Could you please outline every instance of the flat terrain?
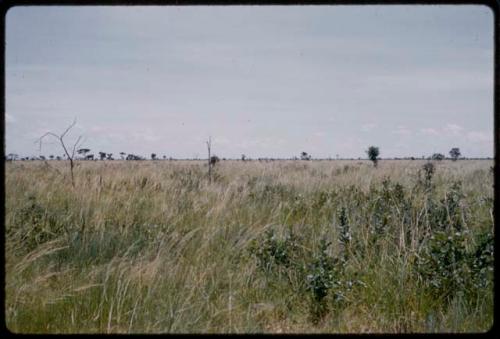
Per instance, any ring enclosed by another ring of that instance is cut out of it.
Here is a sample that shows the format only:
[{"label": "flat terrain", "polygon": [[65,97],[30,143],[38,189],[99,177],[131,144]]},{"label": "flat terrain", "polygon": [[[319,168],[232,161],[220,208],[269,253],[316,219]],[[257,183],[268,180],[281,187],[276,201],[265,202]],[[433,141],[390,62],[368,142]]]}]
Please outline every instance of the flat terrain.
[{"label": "flat terrain", "polygon": [[5,163],[5,294],[6,324],[11,331],[25,333],[228,333],[265,333],[456,332],[487,331],[493,323],[492,269],[493,265],[493,161],[481,160],[437,161],[424,169],[425,161],[381,161],[376,169],[369,161],[222,161],[216,165],[212,182],[207,181],[207,165],[201,161],[162,161],[78,161],[75,170],[75,188],[71,184],[68,165],[65,161],[18,161]]}]

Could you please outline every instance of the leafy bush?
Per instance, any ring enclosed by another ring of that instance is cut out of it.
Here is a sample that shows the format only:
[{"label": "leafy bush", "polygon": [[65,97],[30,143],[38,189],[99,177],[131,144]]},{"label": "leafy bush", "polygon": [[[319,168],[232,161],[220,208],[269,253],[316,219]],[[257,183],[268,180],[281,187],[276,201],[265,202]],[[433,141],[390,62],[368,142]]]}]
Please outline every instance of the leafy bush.
[{"label": "leafy bush", "polygon": [[391,216],[390,212],[387,205],[385,204],[383,200],[379,199],[375,199],[370,202],[372,214],[371,215],[371,231],[375,236],[377,238],[386,234],[388,229]]},{"label": "leafy bush", "polygon": [[317,251],[305,251],[301,245],[302,240],[290,232],[279,238],[273,230],[269,230],[262,236],[251,243],[249,250],[257,259],[258,266],[267,275],[277,272],[280,268],[288,270],[298,277],[302,277],[304,284],[294,292],[300,294],[306,292],[309,297],[310,305],[310,314],[312,322],[317,322],[327,314],[329,310],[327,296],[330,296],[336,306],[340,306],[346,299],[347,294],[355,283],[346,277],[345,270],[347,263],[347,257],[336,258],[328,254],[328,248],[332,244],[323,237],[320,241]]},{"label": "leafy bush", "polygon": [[264,236],[254,240],[251,244],[249,250],[258,260],[258,266],[266,272],[272,271],[275,266],[279,266],[290,267],[294,262],[294,258],[297,257],[299,250],[299,238],[292,232],[285,234],[285,236],[280,239],[274,230],[270,229],[265,232]]},{"label": "leafy bush", "polygon": [[324,316],[328,310],[325,298],[328,294],[329,290],[336,285],[336,280],[340,274],[339,260],[331,257],[327,254],[327,250],[330,243],[323,239],[321,239],[319,251],[313,258],[312,262],[308,266],[306,280],[306,289],[312,293],[310,306],[311,318],[313,322],[316,322]]},{"label": "leafy bush", "polygon": [[437,202],[435,200],[432,196],[427,196],[427,212],[429,219],[429,225],[432,230],[440,230],[438,231],[450,230],[461,231],[463,227],[463,219],[462,215],[463,211],[460,205],[460,203],[464,195],[461,188],[461,182],[457,181],[452,184],[449,191],[447,192],[445,197]]},{"label": "leafy bush", "polygon": [[339,268],[339,260],[329,256],[327,252],[330,243],[323,238],[320,243],[320,247],[318,253],[313,258],[312,263],[308,265],[307,285],[307,289],[313,293],[313,297],[316,302],[321,302],[328,293],[328,290],[334,286],[334,279],[338,272]]},{"label": "leafy bush", "polygon": [[474,287],[478,289],[488,287],[492,285],[493,281],[494,255],[494,238],[493,234],[489,232],[479,234],[477,238],[478,243],[474,251],[470,255],[470,262],[473,278]]},{"label": "leafy bush", "polygon": [[494,239],[491,233],[481,234],[478,238],[479,242],[473,251],[467,253],[465,243],[468,232],[443,232],[441,231],[432,236],[424,253],[417,262],[416,269],[419,279],[422,284],[433,297],[437,299],[442,299],[446,302],[450,302],[457,294],[473,296],[477,294],[479,290],[492,284]]},{"label": "leafy bush", "polygon": [[329,309],[326,296],[330,296],[329,300],[331,300],[334,307],[339,307],[345,304],[347,299],[347,295],[355,284],[363,284],[360,281],[351,279],[346,273],[347,257],[336,258],[328,254],[328,247],[332,244],[323,238],[320,242],[319,248],[316,254],[312,256],[312,261],[307,265],[306,288],[310,293],[310,314],[312,322],[316,323],[328,313]]},{"label": "leafy bush", "polygon": [[442,298],[449,302],[457,291],[464,290],[465,284],[465,278],[468,274],[467,269],[467,257],[464,240],[465,240],[465,234],[459,232],[455,233],[448,233],[440,231],[431,237],[424,254],[417,263],[417,271],[424,285],[435,298]]},{"label": "leafy bush", "polygon": [[17,237],[26,246],[23,246],[25,250],[30,251],[37,247],[37,246],[64,234],[60,232],[63,227],[57,210],[48,210],[39,202],[35,196],[29,195],[26,202],[21,206],[19,211],[16,215],[14,227],[7,227],[6,232],[7,235],[13,235],[15,227],[17,229],[15,237]]}]

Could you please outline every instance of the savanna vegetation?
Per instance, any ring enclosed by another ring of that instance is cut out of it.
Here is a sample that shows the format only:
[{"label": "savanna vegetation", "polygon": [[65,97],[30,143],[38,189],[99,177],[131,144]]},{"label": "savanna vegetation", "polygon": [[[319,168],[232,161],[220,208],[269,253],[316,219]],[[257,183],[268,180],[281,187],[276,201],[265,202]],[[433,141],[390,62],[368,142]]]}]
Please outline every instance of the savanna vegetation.
[{"label": "savanna vegetation", "polygon": [[220,161],[212,169],[212,180],[207,180],[207,161],[101,161],[75,161],[73,188],[66,162],[5,162],[5,321],[11,331],[21,333],[293,333],[484,332],[493,325],[493,161],[379,161],[376,167],[369,161],[339,161]]}]

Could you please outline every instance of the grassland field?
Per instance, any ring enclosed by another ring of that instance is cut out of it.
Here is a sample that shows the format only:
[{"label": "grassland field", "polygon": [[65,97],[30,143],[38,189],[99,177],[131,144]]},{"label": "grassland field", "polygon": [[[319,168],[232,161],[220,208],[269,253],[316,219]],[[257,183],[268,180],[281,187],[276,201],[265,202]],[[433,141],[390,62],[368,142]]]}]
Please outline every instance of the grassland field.
[{"label": "grassland field", "polygon": [[376,169],[370,161],[222,161],[216,164],[212,182],[208,182],[206,161],[76,161],[74,188],[71,184],[68,162],[64,161],[14,161],[5,163],[5,321],[9,330],[18,333],[325,333],[486,332],[493,325],[493,160],[435,161],[424,169],[425,160],[380,161]]}]

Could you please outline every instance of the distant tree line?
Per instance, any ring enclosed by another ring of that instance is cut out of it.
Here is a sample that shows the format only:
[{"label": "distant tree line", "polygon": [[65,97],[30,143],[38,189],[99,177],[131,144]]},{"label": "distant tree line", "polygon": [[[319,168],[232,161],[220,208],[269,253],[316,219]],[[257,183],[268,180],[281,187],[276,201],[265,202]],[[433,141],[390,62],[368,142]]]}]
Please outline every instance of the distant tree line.
[{"label": "distant tree line", "polygon": [[[492,159],[491,157],[479,158],[467,158],[463,157],[459,148],[455,147],[448,152],[449,158],[441,153],[435,153],[429,156],[424,156],[416,157],[412,156],[404,157],[380,158],[380,148],[375,146],[370,146],[366,151],[368,160],[372,161],[375,168],[380,160],[432,160],[439,161],[447,159],[454,161],[461,159]],[[254,159],[242,154],[240,158],[220,158],[217,156],[212,156],[210,161],[212,165],[219,161],[229,160],[236,161],[261,161],[296,160],[308,161],[311,160],[335,160],[331,157],[325,158],[314,158],[307,152],[303,151],[299,155],[288,158],[281,158],[261,157]],[[83,148],[76,150],[79,157],[74,160],[101,161],[108,161],[115,160],[113,153],[109,153],[101,151],[97,152],[97,156],[90,153],[92,151],[88,148]],[[43,155],[35,156],[30,156],[20,157],[18,154],[10,153],[5,156],[5,161],[14,161],[19,160],[23,161],[46,160],[67,160],[66,155],[50,155],[47,157]],[[120,160],[148,160],[146,157],[130,153],[120,152]],[[185,160],[200,160],[197,158],[174,158],[163,155],[161,159],[170,161]],[[340,158],[337,153],[336,160],[362,160],[362,158]],[[160,160],[160,157],[155,153],[151,153],[150,160]]]}]

